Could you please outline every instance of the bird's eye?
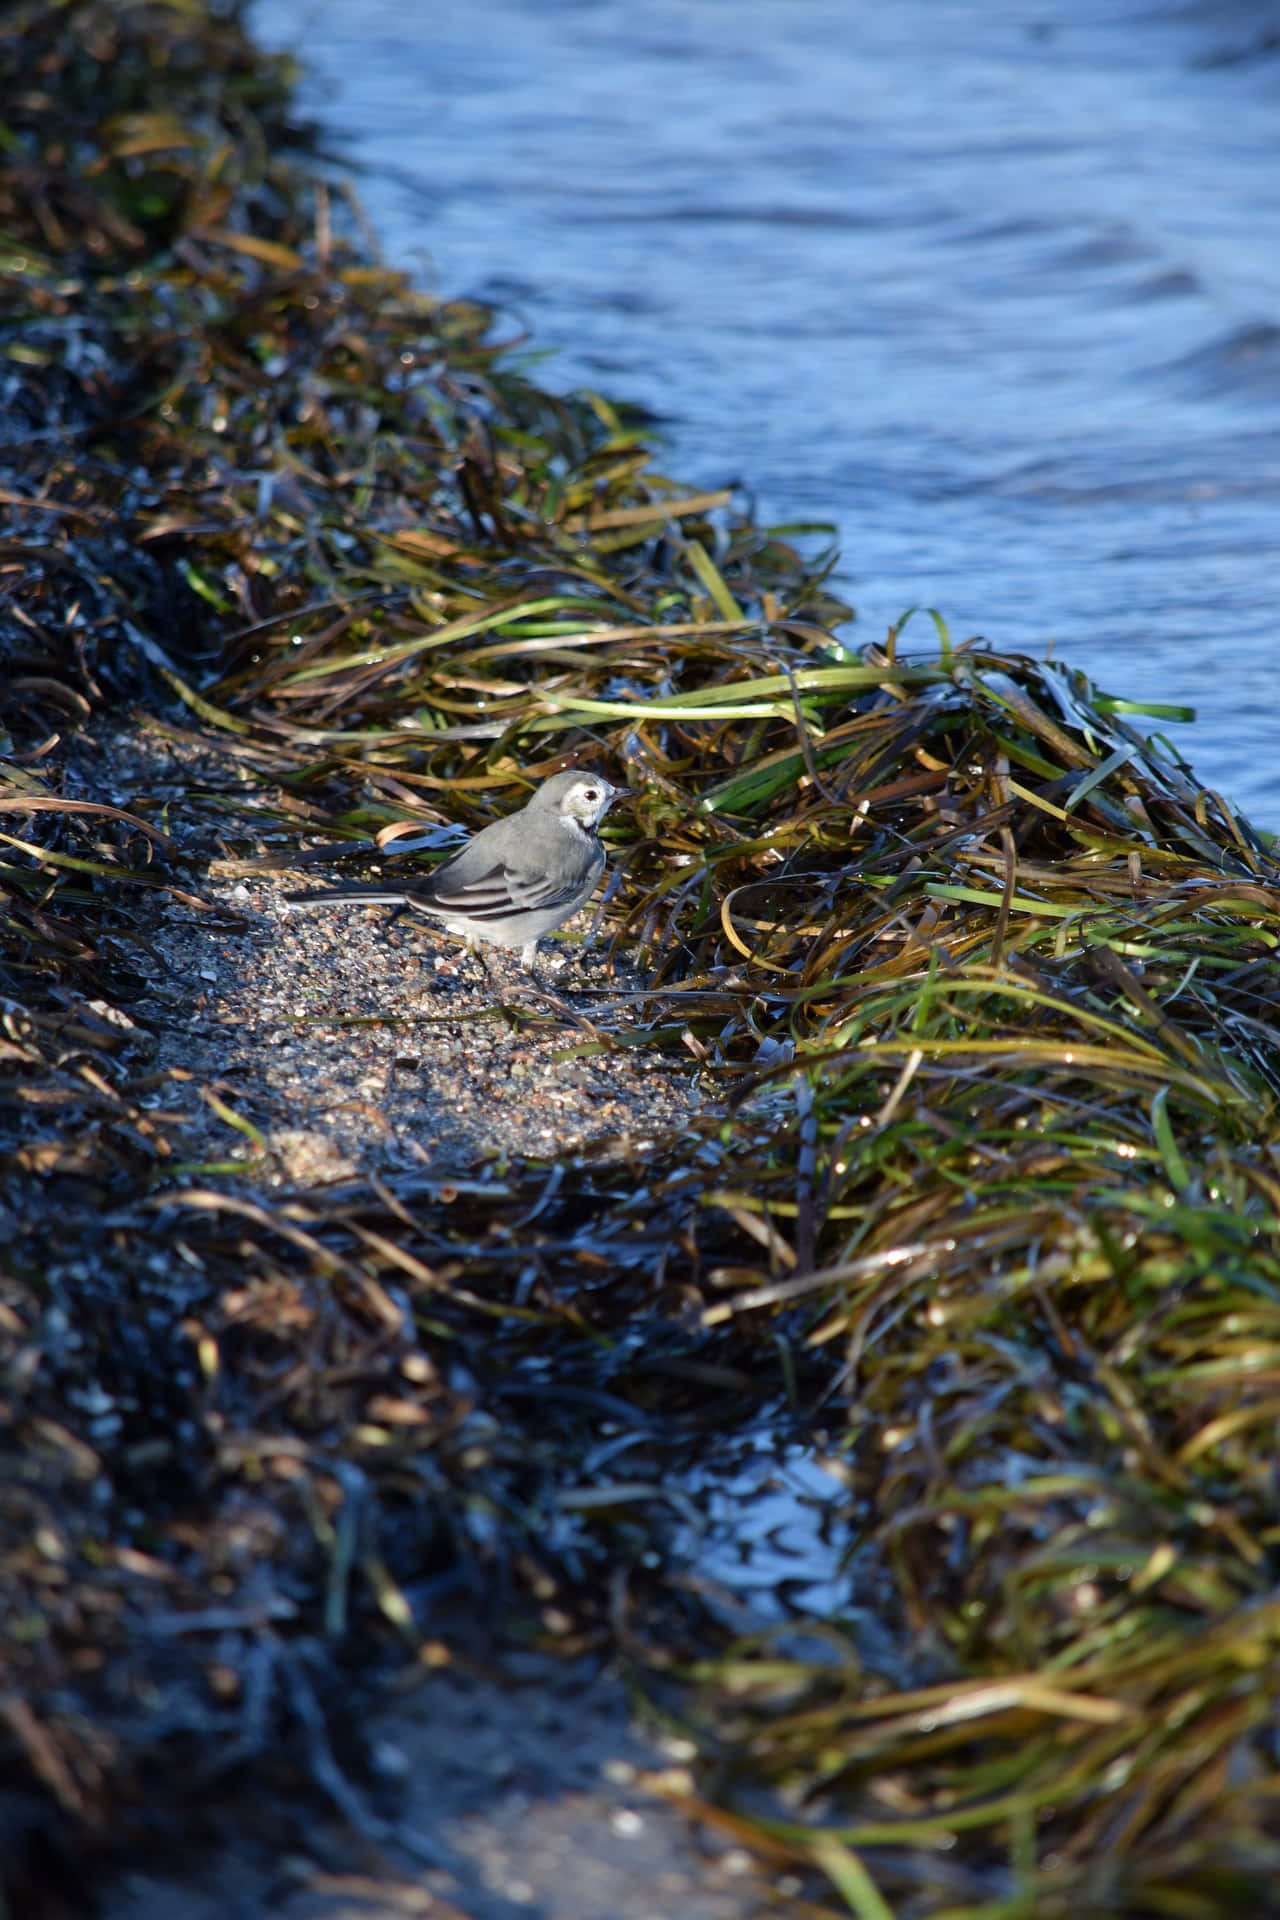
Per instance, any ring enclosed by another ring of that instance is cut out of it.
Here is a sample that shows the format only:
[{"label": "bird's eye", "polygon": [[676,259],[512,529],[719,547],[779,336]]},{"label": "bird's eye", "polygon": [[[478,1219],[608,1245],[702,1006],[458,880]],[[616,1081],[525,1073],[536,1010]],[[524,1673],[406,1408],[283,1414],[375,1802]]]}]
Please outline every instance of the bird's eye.
[{"label": "bird's eye", "polygon": [[584,797],[590,802],[595,802],[600,798],[599,790],[595,788],[588,788],[584,790]]}]

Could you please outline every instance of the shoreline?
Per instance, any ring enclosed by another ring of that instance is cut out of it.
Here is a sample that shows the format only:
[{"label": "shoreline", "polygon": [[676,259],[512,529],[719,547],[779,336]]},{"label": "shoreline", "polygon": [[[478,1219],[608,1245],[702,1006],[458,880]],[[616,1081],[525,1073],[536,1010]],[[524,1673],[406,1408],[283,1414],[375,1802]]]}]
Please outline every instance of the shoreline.
[{"label": "shoreline", "polygon": [[[49,79],[19,102],[21,177],[2,199],[15,421],[1,484],[13,594],[2,630],[0,1432],[11,1468],[0,1528],[2,1887],[13,1911],[59,1920],[83,1910],[86,1877],[177,1844],[226,1790],[251,1848],[257,1797],[304,1846],[322,1802],[351,1813],[378,1772],[359,1728],[389,1671],[467,1672],[467,1638],[438,1595],[459,1580],[496,1646],[528,1643],[539,1689],[556,1659],[619,1674],[685,1742],[663,1790],[673,1810],[759,1858],[762,1874],[704,1888],[709,1919],[749,1912],[781,1875],[790,1912],[1029,1914],[1271,1887],[1280,1862],[1267,1723],[1280,1675],[1268,1583],[1277,1546],[1265,1450],[1280,1295],[1276,850],[1070,669],[948,644],[925,662],[840,646],[820,562],[653,470],[641,427],[598,398],[552,398],[506,367],[491,314],[424,298],[374,263],[290,128],[284,65],[259,57],[230,19],[99,6],[86,26],[28,7],[0,56]],[[361,862],[393,821],[479,826],[562,763],[591,759],[633,786],[594,948],[555,976],[559,1009],[463,972],[430,933],[365,913],[281,922],[274,903],[300,855]],[[827,1525],[878,1584],[826,1618],[739,1631],[680,1543],[691,1470],[779,1411],[841,1465]],[[869,1659],[855,1626],[866,1604],[891,1655]],[[432,1893],[488,1920],[479,1890]]]}]

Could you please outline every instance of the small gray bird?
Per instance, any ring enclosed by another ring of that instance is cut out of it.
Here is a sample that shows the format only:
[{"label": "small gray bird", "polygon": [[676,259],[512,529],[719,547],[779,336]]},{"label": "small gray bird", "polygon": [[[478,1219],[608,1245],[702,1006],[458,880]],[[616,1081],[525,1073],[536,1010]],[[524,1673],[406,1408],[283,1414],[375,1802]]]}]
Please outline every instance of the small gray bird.
[{"label": "small gray bird", "polygon": [[522,809],[485,827],[429,875],[397,886],[351,885],[288,895],[293,905],[331,902],[403,904],[439,920],[448,931],[464,936],[471,947],[483,942],[521,950],[521,966],[532,969],[538,940],[571,918],[591,897],[605,868],[606,856],[597,828],[620,791],[599,775],[571,769],[549,778]]}]

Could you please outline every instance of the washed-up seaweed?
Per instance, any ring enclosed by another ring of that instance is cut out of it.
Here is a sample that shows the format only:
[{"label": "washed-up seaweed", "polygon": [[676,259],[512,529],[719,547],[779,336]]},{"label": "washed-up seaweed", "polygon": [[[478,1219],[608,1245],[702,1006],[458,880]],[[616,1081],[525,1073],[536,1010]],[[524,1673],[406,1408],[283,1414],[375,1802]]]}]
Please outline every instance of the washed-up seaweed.
[{"label": "washed-up seaweed", "polygon": [[[1217,1914],[1268,1900],[1280,1869],[1275,1726],[1280,1674],[1275,1460],[1280,1371],[1276,853],[1143,717],[1069,668],[956,644],[924,617],[854,653],[811,537],[757,526],[732,493],[692,493],[656,470],[646,423],[602,397],[540,391],[500,317],[468,301],[436,302],[372,258],[344,180],[290,119],[287,70],[250,46],[234,11],[84,3],[12,9],[0,31],[7,164],[0,182],[0,340],[8,399],[0,491],[0,1447],[0,1850],[15,1912],[52,1898],[53,1858],[176,1822],[249,1769],[347,1801],[350,1674],[448,1657],[441,1592],[568,1647],[613,1647],[662,1680],[702,1758],[666,1790],[770,1861],[802,1867],[856,1915]],[[596,765],[634,793],[610,818],[611,880],[598,938],[642,983],[568,1021],[527,997],[505,1010],[581,1059],[687,1063],[703,1101],[677,1135],[283,1190],[242,1164],[192,1168],[172,1075],[152,1069],[144,948],[173,905],[231,938],[209,884],[221,874],[412,865],[379,842],[395,823],[484,825],[565,762]],[[694,1467],[707,1437],[769,1418],[817,1435],[845,1484],[850,1617],[740,1636],[705,1599],[655,1487]],[[176,794],[117,787],[99,723],[130,716],[223,771]],[[851,1620],[868,1567],[892,1660],[869,1653]]]}]

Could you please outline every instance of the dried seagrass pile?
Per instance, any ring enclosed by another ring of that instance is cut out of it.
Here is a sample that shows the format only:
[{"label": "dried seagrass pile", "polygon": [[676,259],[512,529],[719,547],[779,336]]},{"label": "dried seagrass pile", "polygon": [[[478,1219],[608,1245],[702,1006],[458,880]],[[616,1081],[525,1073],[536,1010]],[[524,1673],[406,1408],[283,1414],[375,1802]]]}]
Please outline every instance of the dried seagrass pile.
[{"label": "dried seagrass pile", "polygon": [[[1279,1873],[1280,1205],[1279,867],[1271,844],[1071,669],[938,642],[927,659],[839,646],[820,568],[716,494],[691,495],[655,472],[641,424],[598,397],[556,398],[531,385],[489,311],[428,301],[369,256],[342,189],[289,120],[287,72],[248,44],[235,11],[80,0],[12,8],[0,29],[3,430],[0,669],[0,1855],[14,1910],[51,1882],[51,1855],[162,1827],[239,1768],[344,1793],[335,1753],[355,1671],[422,1656],[442,1578],[567,1647],[613,1646],[671,1679],[704,1757],[684,1800],[859,1916],[1218,1915],[1270,1899]],[[211,1084],[206,1101],[250,1142],[241,1160],[192,1164],[188,1084],[156,1055],[146,959],[174,905],[222,943],[234,932],[219,877],[368,849],[390,822],[483,824],[568,759],[635,789],[614,817],[605,950],[640,978],[571,999],[576,1020],[512,1001],[503,1017],[564,1057],[695,1077],[701,1103],[667,1132],[439,1171],[389,1166],[334,1185],[273,1184],[253,1125]],[[843,1477],[849,1616],[735,1639],[675,1550],[671,1515],[645,1491],[763,1416],[820,1434]],[[108,749],[125,725],[188,758],[189,787],[120,780]],[[887,1655],[871,1658],[852,1621],[873,1593]]]}]

